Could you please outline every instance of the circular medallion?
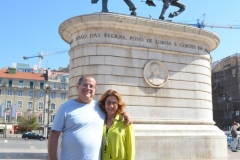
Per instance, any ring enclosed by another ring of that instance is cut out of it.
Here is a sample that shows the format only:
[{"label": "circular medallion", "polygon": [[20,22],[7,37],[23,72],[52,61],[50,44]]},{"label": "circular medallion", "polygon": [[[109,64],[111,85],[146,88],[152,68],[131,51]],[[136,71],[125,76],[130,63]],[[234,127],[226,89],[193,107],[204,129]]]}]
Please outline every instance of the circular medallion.
[{"label": "circular medallion", "polygon": [[145,65],[143,73],[145,81],[151,86],[154,87],[159,88],[163,86],[167,83],[168,79],[169,76],[167,67],[160,61],[158,60],[151,60]]}]

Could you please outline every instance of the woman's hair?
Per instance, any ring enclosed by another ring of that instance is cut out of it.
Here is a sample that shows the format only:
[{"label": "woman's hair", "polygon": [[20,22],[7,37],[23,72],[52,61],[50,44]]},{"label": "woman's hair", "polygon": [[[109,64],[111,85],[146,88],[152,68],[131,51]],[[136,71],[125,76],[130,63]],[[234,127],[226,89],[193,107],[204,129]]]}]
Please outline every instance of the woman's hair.
[{"label": "woman's hair", "polygon": [[106,99],[110,96],[115,96],[117,98],[118,102],[118,106],[117,113],[119,114],[123,113],[123,111],[126,105],[123,101],[121,96],[117,91],[113,90],[107,90],[106,92],[102,94],[100,100],[99,99],[98,103],[101,109],[105,112],[106,112],[105,109],[105,103]]}]

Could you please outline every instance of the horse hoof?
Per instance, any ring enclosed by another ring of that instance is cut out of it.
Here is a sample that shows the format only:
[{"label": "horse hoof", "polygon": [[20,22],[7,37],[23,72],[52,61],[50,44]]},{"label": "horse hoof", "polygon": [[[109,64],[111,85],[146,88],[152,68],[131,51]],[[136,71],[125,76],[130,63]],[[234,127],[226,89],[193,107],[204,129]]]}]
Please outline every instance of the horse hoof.
[{"label": "horse hoof", "polygon": [[156,6],[154,2],[153,4],[153,1],[149,1],[147,0],[146,3],[148,6]]},{"label": "horse hoof", "polygon": [[164,16],[160,16],[159,19],[161,20],[165,20],[165,17]]},{"label": "horse hoof", "polygon": [[137,12],[133,11],[132,11],[130,15],[137,16]]},{"label": "horse hoof", "polygon": [[175,12],[171,12],[168,17],[171,18],[175,17],[176,16]]},{"label": "horse hoof", "polygon": [[93,4],[95,4],[99,1],[97,0],[91,0],[92,5]]}]

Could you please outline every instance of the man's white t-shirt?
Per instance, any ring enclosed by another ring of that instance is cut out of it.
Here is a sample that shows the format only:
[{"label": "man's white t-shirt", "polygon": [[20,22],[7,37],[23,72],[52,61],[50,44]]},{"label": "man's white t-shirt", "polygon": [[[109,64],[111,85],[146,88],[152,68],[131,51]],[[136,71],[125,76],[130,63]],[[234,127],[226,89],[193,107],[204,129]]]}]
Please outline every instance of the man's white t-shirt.
[{"label": "man's white t-shirt", "polygon": [[55,116],[52,126],[51,130],[61,131],[62,133],[61,150],[59,159],[64,160],[100,160],[101,158],[100,152],[101,146],[104,118],[105,120],[105,113],[101,110],[96,101],[93,100],[91,103],[87,104],[80,103],[74,100],[70,100],[63,104],[59,109]]}]

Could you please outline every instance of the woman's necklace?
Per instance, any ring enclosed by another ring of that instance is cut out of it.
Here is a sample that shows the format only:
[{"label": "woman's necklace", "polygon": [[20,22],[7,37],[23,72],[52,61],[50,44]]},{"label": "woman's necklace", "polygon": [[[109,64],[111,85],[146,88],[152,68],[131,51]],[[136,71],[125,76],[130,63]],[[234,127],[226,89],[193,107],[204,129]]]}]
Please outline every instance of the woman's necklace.
[{"label": "woman's necklace", "polygon": [[107,130],[111,127],[113,123],[113,119],[107,119],[106,124],[106,128]]}]

